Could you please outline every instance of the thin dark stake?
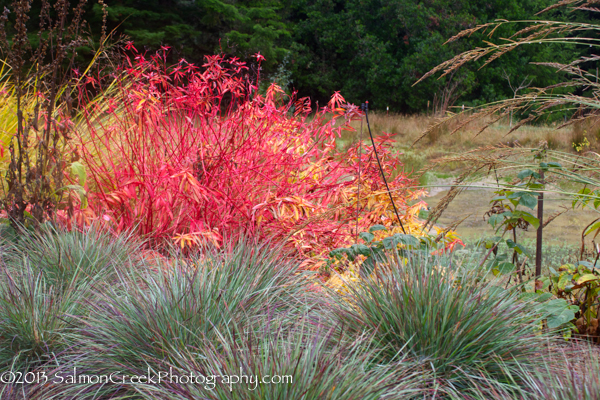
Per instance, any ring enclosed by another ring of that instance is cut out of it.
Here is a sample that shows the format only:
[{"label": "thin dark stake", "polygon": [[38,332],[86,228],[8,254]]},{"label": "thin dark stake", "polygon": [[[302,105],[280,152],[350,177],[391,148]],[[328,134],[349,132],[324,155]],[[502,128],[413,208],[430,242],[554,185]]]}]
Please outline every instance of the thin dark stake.
[{"label": "thin dark stake", "polygon": [[382,168],[373,136],[371,131],[369,122],[368,117],[368,101],[362,105],[363,110],[365,113],[367,125],[369,133],[378,164],[381,175],[384,182],[395,213],[397,217],[400,224],[402,230],[405,235],[406,232],[401,220],[394,201]]}]

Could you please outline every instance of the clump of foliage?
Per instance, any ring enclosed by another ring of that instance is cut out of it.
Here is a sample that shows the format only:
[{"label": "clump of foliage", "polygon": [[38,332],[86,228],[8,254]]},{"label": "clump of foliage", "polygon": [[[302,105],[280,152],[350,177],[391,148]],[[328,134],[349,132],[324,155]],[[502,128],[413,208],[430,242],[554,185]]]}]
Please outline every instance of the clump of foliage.
[{"label": "clump of foliage", "polygon": [[[31,1],[14,1],[9,8],[5,8],[0,18],[0,46],[2,54],[11,70],[7,76],[13,85],[3,85],[4,89],[0,96],[3,114],[15,113],[16,121],[8,124],[9,131],[2,134],[10,136],[8,142],[9,163],[6,172],[6,186],[2,186],[3,192],[2,206],[16,229],[24,225],[26,220],[40,223],[53,218],[59,208],[69,207],[62,197],[66,191],[66,178],[68,167],[73,160],[68,158],[69,133],[74,113],[69,85],[77,49],[87,43],[82,31],[85,22],[83,18],[85,2],[80,0],[72,10],[70,1],[58,0],[53,4],[47,0],[41,2],[37,41],[30,38],[26,22],[30,19]],[[13,37],[7,35],[8,25],[12,25]]]},{"label": "clump of foliage", "polygon": [[[207,373],[207,365],[202,361],[211,356],[211,351],[221,353],[256,330],[264,330],[266,336],[283,321],[294,321],[317,303],[308,289],[310,283],[305,276],[297,274],[297,262],[281,251],[273,251],[273,247],[266,244],[259,245],[248,239],[237,243],[229,242],[222,250],[209,245],[199,253],[185,260],[176,258],[169,262],[162,262],[156,271],[150,268],[133,269],[122,275],[119,281],[88,305],[90,313],[79,318],[81,351],[74,354],[74,361],[82,373],[139,375],[144,374],[151,368],[155,371],[168,371],[170,367],[178,371],[187,371],[190,362],[201,364],[200,372]],[[124,391],[135,394],[136,386],[100,385],[83,388],[85,392],[94,393],[99,390],[105,393]]]},{"label": "clump of foliage", "polygon": [[[114,398],[183,399],[201,396],[212,399],[291,397],[307,393],[337,399],[414,399],[426,397],[457,398],[532,398],[541,393],[562,393],[565,385],[585,382],[581,392],[593,390],[598,379],[579,369],[567,377],[559,371],[566,362],[546,356],[559,347],[538,332],[543,315],[537,305],[519,300],[519,290],[508,290],[486,283],[480,269],[462,269],[419,249],[404,253],[407,258],[379,264],[372,275],[348,286],[347,292],[317,291],[307,279],[311,272],[298,273],[298,260],[268,243],[225,241],[219,248],[207,242],[201,252],[185,258],[175,254],[160,261],[132,263],[107,282],[104,273],[88,276],[82,272],[96,269],[82,260],[80,276],[62,275],[65,285],[60,285],[55,274],[56,266],[51,261],[34,268],[24,250],[19,260],[14,253],[2,261],[5,269],[0,277],[0,341],[4,341],[0,354],[1,372],[21,373],[31,382],[6,384],[0,388],[3,398],[49,399],[54,398],[103,399]],[[74,240],[82,239],[81,253],[101,267],[115,250],[103,245],[110,234],[99,235],[91,229],[87,243],[82,233],[70,236],[61,232],[53,238],[32,236],[25,246],[47,250],[46,260],[56,260],[66,254],[62,248],[48,243],[72,245]],[[256,378],[280,376],[282,381],[254,384],[233,378],[245,375]],[[204,383],[164,378],[189,376],[204,376]],[[89,381],[91,376],[114,374],[114,381]],[[121,382],[121,376],[150,376],[138,382]],[[110,265],[122,262],[119,253]],[[159,373],[164,374],[161,383],[156,382]],[[98,239],[98,248],[89,244]]]},{"label": "clump of foliage", "polygon": [[597,347],[588,343],[580,343],[576,342],[569,346],[563,346],[552,349],[554,354],[548,353],[545,360],[534,373],[526,377],[528,384],[537,398],[557,400],[573,400],[577,399],[588,400],[596,399],[600,390],[600,369],[599,356]]},{"label": "clump of foliage", "polygon": [[9,371],[25,373],[30,371],[37,365],[43,364],[49,361],[53,355],[65,350],[68,346],[64,336],[72,329],[74,316],[78,307],[78,302],[81,298],[82,290],[88,285],[69,285],[61,291],[55,288],[42,273],[36,273],[28,259],[24,259],[18,266],[21,270],[3,268],[0,284],[0,327],[2,346],[0,369],[3,373]]},{"label": "clump of foliage", "polygon": [[539,336],[536,326],[541,320],[540,314],[531,303],[518,301],[519,290],[505,290],[486,279],[477,271],[466,270],[438,257],[432,257],[426,252],[417,252],[406,258],[396,255],[388,259],[387,266],[382,264],[370,275],[347,285],[347,291],[333,293],[336,306],[333,310],[343,323],[344,329],[354,335],[367,334],[376,345],[383,349],[382,360],[393,360],[400,355],[409,355],[417,360],[441,382],[445,391],[466,393],[473,389],[493,391],[497,386],[509,391],[517,387],[513,377],[521,368],[530,370],[536,363],[536,353],[545,342],[544,336]]},{"label": "clump of foliage", "polygon": [[[174,241],[184,249],[198,245],[204,238],[219,244],[224,235],[247,234],[289,241],[303,257],[316,259],[322,257],[332,248],[351,242],[358,231],[376,223],[391,225],[395,216],[373,156],[374,147],[357,144],[344,153],[336,151],[335,140],[341,129],[351,129],[346,123],[361,116],[360,111],[336,93],[328,104],[309,117],[312,108],[308,99],[288,98],[276,84],[271,85],[264,96],[257,93],[257,83],[246,75],[248,68],[244,62],[221,55],[208,57],[202,69],[183,61],[167,67],[165,50],[148,57],[139,53],[124,65],[111,89],[96,100],[82,85],[79,99],[84,108],[77,131],[78,149],[85,171],[88,208],[83,202],[76,216],[80,222],[98,219],[117,231],[134,230],[156,245]],[[405,225],[416,229],[415,210],[408,202],[420,194],[410,190],[411,180],[400,171],[389,183],[395,203],[400,209]],[[386,175],[402,167],[398,156],[392,153],[390,136],[382,136],[375,141]]]},{"label": "clump of foliage", "polygon": [[116,282],[117,272],[140,266],[129,259],[135,257],[137,246],[130,237],[114,235],[91,228],[83,231],[71,231],[57,230],[42,224],[43,229],[22,235],[17,243],[3,241],[0,274],[0,373],[3,377],[0,397],[9,396],[14,391],[19,392],[23,382],[44,385],[43,371],[49,374],[77,345],[76,335],[78,320],[89,312],[88,302],[93,303],[100,293]]},{"label": "clump of foliage", "polygon": [[31,262],[34,272],[43,274],[46,280],[59,291],[64,287],[79,281],[86,281],[92,279],[100,279],[108,283],[112,282],[119,272],[133,268],[138,262],[141,244],[130,234],[114,235],[102,230],[97,225],[68,231],[63,228],[57,228],[47,223],[42,225],[35,231],[24,231],[16,237],[14,242],[8,242],[3,256],[7,263],[17,262],[25,256]]}]

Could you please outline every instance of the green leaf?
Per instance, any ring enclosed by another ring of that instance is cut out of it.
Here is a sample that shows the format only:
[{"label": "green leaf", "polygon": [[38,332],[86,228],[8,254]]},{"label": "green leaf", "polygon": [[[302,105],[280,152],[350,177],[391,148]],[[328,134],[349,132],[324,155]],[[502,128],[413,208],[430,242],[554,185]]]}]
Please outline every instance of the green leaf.
[{"label": "green leaf", "polygon": [[394,241],[393,237],[387,237],[382,240],[382,243],[384,247],[384,248],[389,250],[397,247],[397,243],[398,242]]},{"label": "green leaf", "polygon": [[353,255],[359,255],[369,256],[371,253],[371,248],[363,244],[355,244],[350,247],[350,248],[353,253]]},{"label": "green leaf", "polygon": [[507,245],[510,249],[514,249],[518,254],[522,254],[526,253],[526,248],[520,244],[516,243],[511,239],[507,239],[506,241]]},{"label": "green leaf", "polygon": [[528,208],[533,209],[536,207],[538,201],[535,197],[529,194],[523,194],[520,199],[519,203]]},{"label": "green leaf", "polygon": [[538,302],[544,302],[548,300],[552,297],[552,294],[550,293],[543,293],[538,296],[536,300]]},{"label": "green leaf", "polygon": [[341,258],[344,254],[348,254],[348,249],[344,248],[338,248],[331,250],[329,253],[329,257],[336,258]]},{"label": "green leaf", "polygon": [[600,220],[598,221],[597,221],[591,225],[584,231],[583,235],[585,236],[592,232],[596,231],[596,230],[600,229]]},{"label": "green leaf", "polygon": [[418,248],[419,247],[421,242],[418,238],[413,235],[405,234],[397,234],[393,236],[398,236],[398,239],[399,243],[402,243],[408,246],[416,247]]},{"label": "green leaf", "polygon": [[488,220],[488,224],[490,224],[494,229],[498,223],[502,223],[502,222],[504,219],[502,215],[498,214],[495,214],[491,216],[490,217]]},{"label": "green leaf", "polygon": [[518,178],[518,179],[522,180],[531,176],[537,175],[539,175],[530,169],[526,169],[519,172],[517,176]]},{"label": "green leaf", "polygon": [[547,325],[549,329],[554,329],[573,320],[575,317],[575,313],[568,309],[564,309],[559,315],[552,316],[547,319]]},{"label": "green leaf", "polygon": [[528,213],[524,212],[521,216],[523,219],[529,223],[536,229],[538,228],[540,224],[539,219]]},{"label": "green leaf", "polygon": [[572,275],[566,274],[562,275],[561,275],[558,282],[556,286],[560,289],[565,289],[567,285],[571,283],[572,279]]},{"label": "green leaf", "polygon": [[581,260],[583,261],[578,261],[578,267],[581,266],[585,267],[590,270],[591,270],[595,267],[594,266],[591,262],[585,261]]},{"label": "green leaf", "polygon": [[84,187],[87,179],[87,175],[85,167],[82,163],[81,163],[77,161],[71,164],[71,172],[76,175],[78,176],[80,186]]},{"label": "green leaf", "polygon": [[500,274],[504,275],[512,272],[515,270],[515,266],[513,263],[507,262],[502,262],[495,266],[493,270],[495,275]]},{"label": "green leaf", "polygon": [[565,299],[553,299],[549,301],[545,303],[544,302],[543,308],[547,313],[552,314],[560,314],[563,310],[568,309],[568,305],[569,305]]},{"label": "green leaf", "polygon": [[575,196],[575,198],[572,203],[572,207],[575,208],[578,202],[580,202],[582,206],[582,209],[588,204],[591,199],[591,198],[587,196],[592,193],[591,189],[585,187],[579,191],[578,194],[583,195],[585,196]]},{"label": "green leaf", "polygon": [[369,233],[372,233],[378,231],[385,231],[388,229],[384,226],[382,225],[377,224],[379,225],[375,225],[369,228]]},{"label": "green leaf", "polygon": [[360,238],[367,243],[371,243],[374,239],[374,235],[372,233],[368,232],[363,232],[359,233],[359,235]]},{"label": "green leaf", "polygon": [[77,192],[80,198],[81,204],[81,209],[86,209],[88,205],[87,194],[87,192],[82,188],[80,188]]}]

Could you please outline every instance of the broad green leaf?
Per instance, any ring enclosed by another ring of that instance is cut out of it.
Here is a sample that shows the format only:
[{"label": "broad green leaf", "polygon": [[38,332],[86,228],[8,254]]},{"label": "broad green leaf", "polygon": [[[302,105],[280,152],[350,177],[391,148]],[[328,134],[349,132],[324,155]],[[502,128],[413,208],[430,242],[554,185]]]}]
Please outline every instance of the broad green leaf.
[{"label": "broad green leaf", "polygon": [[499,275],[500,274],[507,274],[513,272],[515,269],[515,265],[509,262],[502,262],[497,265],[494,269],[494,271],[497,271]]},{"label": "broad green leaf", "polygon": [[573,320],[575,317],[575,313],[568,309],[564,309],[559,315],[552,316],[547,319],[547,324],[549,329],[554,329]]},{"label": "broad green leaf", "polygon": [[567,285],[571,283],[572,279],[572,275],[568,274],[563,274],[565,275],[561,275],[557,284],[557,287],[560,289],[565,289]]},{"label": "broad green leaf", "polygon": [[538,200],[533,196],[529,194],[523,194],[520,199],[520,204],[531,209],[534,209],[537,205]]},{"label": "broad green leaf", "polygon": [[385,226],[381,225],[377,224],[379,225],[375,225],[369,228],[369,233],[372,233],[378,231],[384,231],[388,229]]},{"label": "broad green leaf", "polygon": [[371,248],[363,244],[356,244],[351,246],[351,248],[355,255],[359,254],[365,256],[370,256],[372,252]]},{"label": "broad green leaf", "polygon": [[568,305],[569,305],[565,299],[553,299],[543,304],[543,309],[550,314],[560,314],[563,310],[567,309]]},{"label": "broad green leaf", "polygon": [[344,254],[348,254],[349,250],[350,249],[344,248],[337,248],[330,251],[329,254],[330,257],[338,258],[344,255]]},{"label": "broad green leaf", "polygon": [[522,180],[531,176],[534,176],[535,172],[530,169],[525,169],[527,170],[523,170],[518,173],[517,177]]},{"label": "broad green leaf", "polygon": [[550,293],[543,293],[538,296],[536,300],[538,302],[544,302],[548,300],[552,297],[552,294]]},{"label": "broad green leaf", "polygon": [[394,241],[393,237],[387,237],[382,240],[382,243],[385,249],[389,249],[387,250],[393,249],[397,247],[397,242]]},{"label": "broad green leaf", "polygon": [[501,222],[505,219],[504,218],[502,215],[498,214],[493,214],[495,215],[490,216],[488,220],[488,224],[490,224],[494,229],[498,223],[503,223]]},{"label": "broad green leaf", "polygon": [[363,232],[359,233],[359,235],[360,238],[367,243],[371,243],[374,239],[374,235],[372,233],[368,232]]},{"label": "broad green leaf", "polygon": [[516,243],[511,239],[507,239],[506,241],[507,245],[510,249],[514,249],[518,254],[522,254],[527,252],[526,251],[525,247],[520,244]]},{"label": "broad green leaf", "polygon": [[525,212],[522,214],[522,218],[529,223],[536,229],[538,228],[540,224],[538,218],[537,218],[530,214]]}]

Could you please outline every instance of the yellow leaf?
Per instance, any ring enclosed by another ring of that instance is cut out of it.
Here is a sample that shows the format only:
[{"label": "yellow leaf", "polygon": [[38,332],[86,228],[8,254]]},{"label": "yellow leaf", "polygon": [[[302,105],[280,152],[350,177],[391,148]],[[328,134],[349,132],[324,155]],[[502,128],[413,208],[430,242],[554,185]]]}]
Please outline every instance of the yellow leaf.
[{"label": "yellow leaf", "polygon": [[583,275],[577,279],[577,284],[582,284],[586,282],[592,281],[599,280],[599,277],[593,274],[587,274]]}]

